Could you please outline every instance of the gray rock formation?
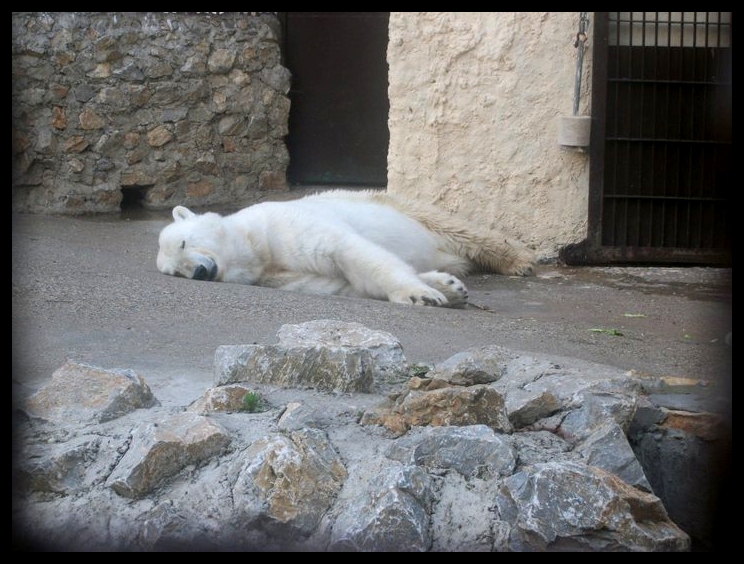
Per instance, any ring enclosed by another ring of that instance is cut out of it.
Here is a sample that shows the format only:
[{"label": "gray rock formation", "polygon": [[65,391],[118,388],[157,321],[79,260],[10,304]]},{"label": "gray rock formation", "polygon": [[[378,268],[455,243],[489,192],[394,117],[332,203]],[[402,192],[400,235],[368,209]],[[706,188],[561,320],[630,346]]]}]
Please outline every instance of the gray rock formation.
[{"label": "gray rock formation", "polygon": [[260,527],[289,538],[298,535],[308,537],[318,526],[323,515],[331,506],[347,475],[343,462],[324,433],[316,428],[292,432],[288,435],[275,434],[254,442],[241,453],[228,470],[228,475],[232,488],[234,509],[246,527]]},{"label": "gray rock formation", "polygon": [[504,404],[503,396],[494,389],[484,385],[435,387],[434,389],[422,388],[419,381],[413,380],[414,387],[381,404],[378,408],[366,412],[360,422],[364,425],[382,425],[392,433],[399,435],[404,433],[413,426],[468,425],[484,424],[498,431],[510,432],[512,428]]},{"label": "gray rock formation", "polygon": [[558,462],[551,462],[536,465],[529,470],[520,472],[504,480],[496,501],[498,519],[508,524],[509,534],[507,545],[500,548],[516,551],[680,551],[689,549],[689,541],[679,527],[669,521],[663,505],[657,497],[634,488],[613,475],[586,464]]},{"label": "gray rock formation", "polygon": [[229,436],[219,425],[205,417],[191,413],[180,413],[165,419],[142,425],[133,430],[131,442],[125,454],[117,463],[106,483],[121,497],[140,498],[189,465],[197,464],[223,451],[229,442]]},{"label": "gray rock formation", "polygon": [[343,510],[335,520],[331,541],[328,547],[330,551],[374,551],[425,552],[431,544],[431,535],[429,529],[429,514],[432,496],[430,476],[418,467],[405,466],[392,468],[372,479],[365,491]]},{"label": "gray rock formation", "polygon": [[[691,537],[672,521],[625,436],[632,431],[642,452],[650,452],[654,434],[642,436],[639,429],[683,423],[678,413],[653,414],[637,375],[594,365],[563,367],[558,363],[492,347],[470,350],[414,377],[395,338],[359,326],[326,320],[281,328],[279,345],[248,345],[249,357],[263,361],[242,363],[241,370],[226,370],[239,357],[222,348],[215,353],[216,386],[180,409],[159,407],[154,398],[121,406],[121,391],[134,383],[140,391],[147,388],[143,378],[69,362],[25,407],[29,416],[20,422],[14,469],[13,516],[14,538],[39,548],[75,550],[438,551],[689,551]],[[249,413],[239,407],[248,391],[270,398],[262,412]],[[376,392],[404,375],[407,381],[384,396]],[[315,350],[310,369],[299,361]],[[76,403],[82,405],[77,417],[72,417]],[[362,381],[361,391],[348,384]],[[96,394],[103,389],[120,393]]]},{"label": "gray rock formation", "polygon": [[142,376],[131,370],[108,370],[69,361],[54,372],[50,383],[31,397],[26,406],[26,411],[30,416],[37,417],[53,422],[62,423],[72,421],[93,421],[101,423],[120,417],[135,409],[152,407],[158,403]]},{"label": "gray rock formation", "polygon": [[388,333],[370,330],[358,324],[318,320],[295,326],[283,326],[278,333],[279,341],[278,345],[225,345],[218,348],[215,355],[215,385],[222,385],[235,382],[248,382],[267,383],[284,386],[306,386],[325,391],[352,392],[374,392],[378,386],[399,382],[406,373],[406,361],[399,341]]},{"label": "gray rock formation", "polygon": [[516,467],[516,459],[512,446],[504,435],[495,433],[489,426],[477,424],[457,427],[423,427],[406,435],[392,444],[386,454],[390,458],[411,465],[425,466],[429,472],[446,472],[451,469],[468,478],[475,476],[485,478],[511,475]]}]

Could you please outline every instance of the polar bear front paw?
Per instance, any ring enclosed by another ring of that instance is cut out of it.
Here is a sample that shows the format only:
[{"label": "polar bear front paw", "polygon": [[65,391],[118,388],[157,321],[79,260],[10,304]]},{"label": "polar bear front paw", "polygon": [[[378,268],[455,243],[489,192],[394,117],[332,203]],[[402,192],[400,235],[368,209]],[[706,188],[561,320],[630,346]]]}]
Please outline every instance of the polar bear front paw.
[{"label": "polar bear front paw", "polygon": [[419,277],[430,286],[441,292],[447,299],[446,307],[457,308],[462,308],[466,307],[468,300],[468,291],[464,283],[456,277],[448,273],[435,271],[419,274]]},{"label": "polar bear front paw", "polygon": [[388,297],[389,301],[395,303],[399,303],[430,306],[445,306],[449,304],[444,294],[432,288],[423,285],[404,288],[390,293]]}]

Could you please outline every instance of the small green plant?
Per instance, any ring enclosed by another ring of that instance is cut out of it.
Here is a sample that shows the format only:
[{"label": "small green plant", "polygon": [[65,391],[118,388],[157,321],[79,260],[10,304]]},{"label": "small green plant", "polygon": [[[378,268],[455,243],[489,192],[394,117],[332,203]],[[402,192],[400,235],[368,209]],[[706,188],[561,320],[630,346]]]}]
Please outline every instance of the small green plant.
[{"label": "small green plant", "polygon": [[263,406],[263,400],[261,396],[258,392],[250,391],[243,396],[242,405],[242,409],[250,413],[254,413],[261,410]]},{"label": "small green plant", "polygon": [[410,367],[411,376],[421,377],[421,378],[425,377],[428,372],[429,372],[431,368],[429,366],[421,364],[415,364]]}]

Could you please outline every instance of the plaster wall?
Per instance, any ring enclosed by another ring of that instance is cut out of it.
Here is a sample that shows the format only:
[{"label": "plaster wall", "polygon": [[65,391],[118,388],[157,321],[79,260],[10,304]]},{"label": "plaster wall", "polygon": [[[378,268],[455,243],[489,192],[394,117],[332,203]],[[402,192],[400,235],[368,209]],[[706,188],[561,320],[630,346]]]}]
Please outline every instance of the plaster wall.
[{"label": "plaster wall", "polygon": [[[490,225],[535,247],[540,259],[551,260],[562,246],[586,238],[589,167],[588,153],[562,147],[558,142],[558,118],[572,115],[577,54],[574,44],[579,24],[579,12],[447,12],[392,12],[390,16],[388,56],[390,113],[389,120],[388,190],[423,199],[464,215],[472,221]],[[589,115],[592,41],[590,32],[584,55],[579,115]]]}]

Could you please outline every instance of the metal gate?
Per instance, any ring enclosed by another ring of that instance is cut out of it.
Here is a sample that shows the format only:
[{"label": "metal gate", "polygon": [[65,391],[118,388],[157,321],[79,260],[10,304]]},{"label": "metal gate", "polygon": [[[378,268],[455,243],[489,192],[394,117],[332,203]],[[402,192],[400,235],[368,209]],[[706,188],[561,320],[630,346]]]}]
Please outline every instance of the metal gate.
[{"label": "metal gate", "polygon": [[587,241],[563,250],[562,259],[568,264],[635,263],[665,263],[730,265],[732,244],[731,185],[732,121],[732,12],[612,12],[594,14],[594,43],[592,73],[592,114],[589,215]]}]

